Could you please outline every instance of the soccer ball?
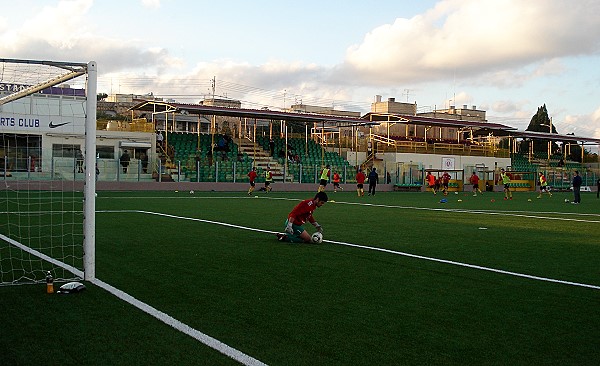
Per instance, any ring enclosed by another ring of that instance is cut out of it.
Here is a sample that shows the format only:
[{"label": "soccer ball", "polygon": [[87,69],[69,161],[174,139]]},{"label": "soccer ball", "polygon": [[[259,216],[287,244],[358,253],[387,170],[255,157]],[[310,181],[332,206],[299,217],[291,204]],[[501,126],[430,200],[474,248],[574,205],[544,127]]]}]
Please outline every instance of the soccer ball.
[{"label": "soccer ball", "polygon": [[569,203],[570,202],[569,199],[565,199],[564,201],[565,203]]},{"label": "soccer ball", "polygon": [[322,243],[323,239],[323,237],[322,233],[319,232],[315,232],[312,236],[311,238],[312,242],[318,244],[318,243]]},{"label": "soccer ball", "polygon": [[189,193],[192,195],[194,194],[194,191],[192,190],[191,189]]}]

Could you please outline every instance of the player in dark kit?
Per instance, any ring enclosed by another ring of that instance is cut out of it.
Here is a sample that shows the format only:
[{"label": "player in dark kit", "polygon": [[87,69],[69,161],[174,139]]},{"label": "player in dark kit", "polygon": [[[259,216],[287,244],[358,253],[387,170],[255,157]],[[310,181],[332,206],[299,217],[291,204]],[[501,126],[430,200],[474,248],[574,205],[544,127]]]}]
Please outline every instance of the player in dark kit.
[{"label": "player in dark kit", "polygon": [[449,182],[451,178],[451,177],[448,172],[444,172],[441,178],[442,180],[442,187],[443,193],[444,195],[448,195]]}]

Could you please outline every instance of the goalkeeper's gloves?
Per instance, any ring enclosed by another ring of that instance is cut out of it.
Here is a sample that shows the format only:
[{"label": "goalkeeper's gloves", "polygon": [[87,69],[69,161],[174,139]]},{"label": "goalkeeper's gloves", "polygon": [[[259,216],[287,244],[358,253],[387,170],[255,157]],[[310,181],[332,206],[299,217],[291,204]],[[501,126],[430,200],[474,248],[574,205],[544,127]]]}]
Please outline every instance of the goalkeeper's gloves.
[{"label": "goalkeeper's gloves", "polygon": [[289,221],[285,231],[289,234],[292,235],[294,234],[293,225],[292,227],[293,223],[290,221]]},{"label": "goalkeeper's gloves", "polygon": [[315,221],[315,222],[312,223],[314,227],[315,227],[318,232],[322,233],[323,231],[323,230],[322,226],[318,224],[319,223]]}]

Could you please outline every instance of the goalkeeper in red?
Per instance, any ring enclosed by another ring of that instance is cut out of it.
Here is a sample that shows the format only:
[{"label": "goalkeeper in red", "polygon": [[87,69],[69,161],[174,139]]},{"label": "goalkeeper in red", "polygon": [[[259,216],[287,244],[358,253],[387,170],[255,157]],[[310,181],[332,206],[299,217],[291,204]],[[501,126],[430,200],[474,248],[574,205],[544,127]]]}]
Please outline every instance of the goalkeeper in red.
[{"label": "goalkeeper in red", "polygon": [[311,243],[311,235],[306,231],[302,225],[308,221],[315,227],[317,231],[322,233],[322,227],[314,218],[312,214],[315,209],[324,205],[328,200],[328,195],[324,192],[318,192],[313,199],[304,200],[294,207],[294,208],[289,215],[285,223],[285,234],[279,233],[278,232],[277,237],[279,241],[298,243]]}]

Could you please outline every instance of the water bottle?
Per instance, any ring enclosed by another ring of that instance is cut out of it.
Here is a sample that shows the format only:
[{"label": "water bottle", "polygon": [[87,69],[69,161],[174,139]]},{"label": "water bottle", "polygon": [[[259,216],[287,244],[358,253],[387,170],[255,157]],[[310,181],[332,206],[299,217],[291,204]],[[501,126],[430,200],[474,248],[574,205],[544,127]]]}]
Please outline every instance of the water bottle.
[{"label": "water bottle", "polygon": [[54,289],[53,280],[54,280],[50,271],[48,271],[46,276],[47,292],[49,294],[50,294],[54,293]]}]

